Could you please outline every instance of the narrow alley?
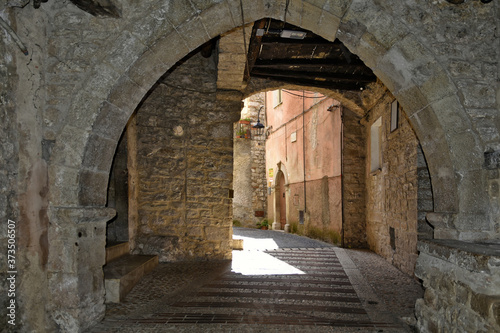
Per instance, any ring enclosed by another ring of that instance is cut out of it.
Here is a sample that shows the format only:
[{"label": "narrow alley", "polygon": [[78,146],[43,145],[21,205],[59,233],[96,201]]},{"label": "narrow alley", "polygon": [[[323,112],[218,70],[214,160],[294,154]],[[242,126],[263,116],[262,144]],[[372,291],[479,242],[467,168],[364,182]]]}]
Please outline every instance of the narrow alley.
[{"label": "narrow alley", "polygon": [[344,249],[322,242],[303,237],[276,231],[239,228],[234,228],[234,239],[243,239],[244,249],[240,251],[233,251],[233,262],[208,262],[162,263],[136,286],[122,303],[108,305],[105,319],[89,331],[90,333],[107,332],[413,332],[415,300],[424,296],[420,284],[412,278],[400,272],[385,260],[369,251]]}]

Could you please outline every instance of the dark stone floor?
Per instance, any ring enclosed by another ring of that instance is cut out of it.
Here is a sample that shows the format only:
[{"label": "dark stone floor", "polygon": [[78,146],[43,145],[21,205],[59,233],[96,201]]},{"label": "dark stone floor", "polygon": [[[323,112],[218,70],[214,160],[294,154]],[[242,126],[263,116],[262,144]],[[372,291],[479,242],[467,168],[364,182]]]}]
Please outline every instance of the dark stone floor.
[{"label": "dark stone floor", "polygon": [[232,264],[227,262],[212,263],[202,262],[176,263],[162,263],[136,286],[122,304],[108,305],[106,319],[89,331],[93,333],[102,332],[412,332],[413,310],[416,298],[422,297],[422,289],[416,280],[400,272],[383,259],[369,251],[343,249],[307,238],[274,231],[235,228],[233,237],[244,239],[244,251],[234,251]]}]

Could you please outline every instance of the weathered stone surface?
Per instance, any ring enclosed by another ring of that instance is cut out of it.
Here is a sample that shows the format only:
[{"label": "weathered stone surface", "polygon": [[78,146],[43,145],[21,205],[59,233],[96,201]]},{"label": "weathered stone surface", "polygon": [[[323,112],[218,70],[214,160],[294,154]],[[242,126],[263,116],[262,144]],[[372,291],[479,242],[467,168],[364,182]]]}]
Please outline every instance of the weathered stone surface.
[{"label": "weathered stone surface", "polygon": [[366,200],[366,191],[365,193],[366,180],[365,176],[366,154],[364,147],[366,147],[366,138],[363,130],[359,123],[359,118],[354,113],[347,109],[343,109],[343,114],[344,136],[343,140],[344,144],[343,151],[343,184],[344,190],[343,195],[343,214],[344,224],[343,228],[344,240],[343,246],[357,248],[365,248],[368,246],[366,236],[366,212],[365,208]]},{"label": "weathered stone surface", "polygon": [[[91,194],[97,188],[106,189],[101,183],[82,177],[82,163],[95,120],[99,116],[99,109],[105,99],[130,114],[145,93],[163,73],[202,42],[242,23],[240,1],[158,1],[154,3],[143,1],[125,1],[121,19],[99,19],[77,9],[69,1],[49,1],[36,11],[24,1],[8,0],[0,3],[2,18],[10,24],[29,48],[30,57],[26,58],[2,30],[0,46],[0,102],[1,131],[0,206],[5,207],[0,213],[3,218],[18,217],[18,197],[28,186],[28,173],[43,155],[49,169],[51,205],[77,206],[82,185],[97,186],[87,192]],[[456,221],[470,230],[443,229],[440,236],[454,238],[495,239],[500,235],[498,193],[495,186],[499,178],[483,168],[483,152],[500,150],[499,121],[498,55],[500,51],[498,33],[499,8],[497,2],[466,1],[460,5],[453,5],[446,1],[329,1],[311,0],[306,3],[324,9],[316,25],[303,9],[310,7],[301,1],[292,1],[288,20],[326,36],[334,36],[337,22],[331,15],[342,18],[337,36],[372,68],[376,68],[381,80],[396,94],[403,87],[402,102],[428,159],[434,194],[435,212],[458,215]],[[22,283],[19,296],[24,307],[21,312],[26,331],[55,331],[54,321],[48,320],[43,306],[32,299],[47,299],[48,274],[33,263],[42,257],[26,256],[24,274],[37,283]],[[460,329],[467,331],[486,330],[479,314],[462,311],[461,305],[452,304],[444,293],[436,293],[439,314],[419,303],[418,314],[422,329],[432,331]],[[54,318],[68,330],[77,330],[79,316],[92,323],[103,310],[98,302],[90,301],[81,307],[82,311],[54,309]],[[285,2],[254,1],[244,0],[243,4],[246,22],[266,17],[283,18]],[[183,162],[179,162],[171,177],[165,177],[162,184],[173,184],[171,190],[176,200],[183,195],[183,183],[174,183],[182,178]],[[466,113],[455,117],[450,107],[439,116],[436,101],[444,101],[457,98]],[[199,124],[185,113],[176,114],[175,122],[184,122],[183,130],[189,132]],[[193,201],[188,204],[203,206],[203,211],[196,211],[203,224],[213,223],[206,214],[209,204]],[[42,140],[54,140],[52,154],[45,153],[40,149]],[[448,277],[445,264],[425,269],[441,272],[443,277]],[[210,140],[197,139],[188,141],[205,149]],[[230,164],[230,152],[225,151],[216,157]],[[208,193],[218,187],[230,188],[222,178]],[[33,216],[44,216],[44,206],[30,206],[39,212]],[[129,42],[125,56],[121,59],[122,41]],[[31,230],[42,230],[38,225],[23,221]],[[201,168],[195,171],[197,180],[206,176]],[[232,129],[228,126],[217,131],[221,137]],[[171,135],[171,146],[182,141]],[[179,201],[172,201],[172,211],[179,207]],[[59,225],[55,217],[49,224],[55,228]],[[220,145],[230,146],[230,140],[221,140]],[[223,117],[238,113],[216,112]],[[25,7],[11,10],[5,4]],[[117,140],[119,135],[115,132],[107,138]],[[209,105],[199,98],[201,109]],[[54,253],[62,245],[54,241]],[[426,53],[414,46],[425,45]],[[204,156],[196,149],[189,154]],[[128,81],[134,82],[139,89],[134,90]],[[6,242],[2,229],[0,244]],[[413,55],[425,55],[425,61]],[[184,111],[194,107],[186,103]],[[133,33],[138,25],[145,28]],[[459,133],[468,133],[464,140]],[[458,130],[458,135],[446,136]],[[104,195],[99,193],[99,205]],[[91,272],[96,280],[99,273]],[[392,45],[390,55],[385,52]],[[113,132],[121,127],[115,124]],[[463,180],[460,186],[452,185]],[[414,207],[413,200],[407,208]],[[174,130],[167,126],[164,131]],[[204,197],[207,202],[214,198]],[[474,284],[467,280],[464,285]],[[151,226],[141,225],[146,230]]]},{"label": "weathered stone surface", "polygon": [[235,103],[217,100],[215,92],[216,86],[215,76],[217,72],[213,58],[203,58],[200,54],[196,54],[163,79],[160,84],[143,103],[136,116],[137,137],[132,139],[136,141],[137,169],[130,171],[138,175],[136,188],[138,201],[138,229],[134,252],[146,254],[158,254],[161,261],[168,261],[198,259],[225,259],[230,257],[229,236],[228,229],[231,225],[232,218],[230,202],[227,198],[232,185],[232,122],[223,115],[231,111],[226,107]]},{"label": "weathered stone surface", "polygon": [[[367,202],[367,217],[366,224],[368,245],[376,252],[390,261],[397,267],[408,274],[413,274],[416,257],[418,205],[417,148],[417,139],[401,109],[398,124],[398,128],[391,132],[391,113],[392,95],[386,95],[370,112],[370,122],[366,134],[369,138],[371,124],[381,117],[380,138],[381,170],[371,172],[370,161],[367,161]],[[370,157],[370,143],[367,148]]]},{"label": "weathered stone surface", "polygon": [[418,248],[421,254],[417,262],[416,275],[423,280],[426,291],[424,299],[417,301],[417,310],[418,326],[421,331],[425,331],[431,328],[440,329],[451,327],[460,327],[470,331],[480,331],[491,332],[499,330],[497,309],[499,300],[498,293],[500,286],[500,281],[497,276],[500,257],[499,245],[494,242],[481,243],[465,242],[449,240],[420,241]]},{"label": "weathered stone surface", "polygon": [[[239,222],[242,226],[249,227],[255,227],[256,223],[259,222],[266,217],[267,207],[267,182],[265,152],[265,141],[266,135],[257,135],[256,130],[250,127],[258,120],[266,127],[266,123],[265,94],[261,93],[252,96],[245,100],[245,106],[241,114],[241,119],[251,119],[250,125],[236,123],[234,126],[235,139],[234,140],[234,154],[233,173],[234,177],[233,186],[234,193],[233,206],[233,219]],[[250,132],[247,138],[243,137],[239,138],[237,134],[243,128]],[[262,216],[257,212],[263,212]]]}]

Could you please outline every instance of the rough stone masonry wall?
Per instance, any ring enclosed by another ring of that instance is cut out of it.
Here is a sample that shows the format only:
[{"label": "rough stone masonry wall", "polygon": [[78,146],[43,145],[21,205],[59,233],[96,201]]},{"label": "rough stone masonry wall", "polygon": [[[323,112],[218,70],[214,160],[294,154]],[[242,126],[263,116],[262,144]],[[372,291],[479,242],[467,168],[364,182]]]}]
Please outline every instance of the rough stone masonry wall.
[{"label": "rough stone masonry wall", "polygon": [[209,59],[195,54],[166,75],[143,102],[136,114],[137,146],[137,169],[138,227],[134,252],[144,254],[158,254],[160,261],[203,260],[229,259],[231,255],[230,241],[232,233],[232,203],[229,197],[229,191],[232,187],[232,157],[233,148],[231,111],[239,113],[242,103],[217,102],[216,97],[216,57],[215,52]]},{"label": "rough stone masonry wall", "polygon": [[[251,140],[243,139],[236,139],[236,143],[240,145],[248,145],[250,150],[248,154],[249,162],[245,165],[240,163],[240,169],[245,169],[248,174],[249,180],[246,184],[241,184],[248,193],[245,197],[247,198],[248,202],[240,202],[239,209],[244,208],[247,212],[246,216],[242,221],[247,226],[254,227],[256,223],[266,217],[267,207],[267,184],[266,171],[265,148],[265,141],[266,137],[265,130],[261,130],[262,133],[259,136],[257,130],[251,128]],[[242,119],[250,118],[250,127],[254,125],[258,119],[262,125],[266,126],[266,124],[265,93],[258,93],[248,97],[245,101],[245,106],[242,112]],[[245,154],[245,152],[237,152],[238,155]],[[235,191],[242,190],[235,187]],[[244,160],[247,157],[239,157]]]},{"label": "rough stone masonry wall", "polygon": [[4,30],[0,30],[0,52],[5,62],[0,62],[0,208],[0,250],[0,291],[0,307],[2,310],[0,318],[0,327],[8,327],[7,320],[11,319],[5,315],[3,309],[7,309],[10,300],[6,291],[8,290],[7,271],[11,270],[7,268],[8,229],[8,219],[18,222],[19,214],[17,204],[17,178],[16,176],[18,168],[18,141],[16,129],[16,103],[14,95],[14,88],[18,79],[15,68],[15,57],[12,53],[16,51],[11,39]]},{"label": "rough stone masonry wall", "polygon": [[[250,139],[244,138],[235,138],[234,145],[234,183],[233,218],[239,222],[245,227],[255,227],[258,222],[265,218],[267,210],[267,190],[265,160],[265,134],[257,135],[256,130],[252,129]],[[245,101],[245,106],[241,114],[241,119],[250,118],[252,127],[258,120],[265,126],[265,109],[263,108],[260,113],[260,119],[258,113],[261,106],[265,106],[265,93],[259,93],[248,97]],[[235,132],[238,128],[238,124],[234,124]]]},{"label": "rough stone masonry wall", "polygon": [[[367,162],[367,178],[366,182],[367,194],[367,238],[370,248],[407,274],[413,275],[417,254],[416,248],[417,244],[417,150],[418,141],[403,113],[400,113],[399,128],[390,133],[391,109],[391,102],[395,99],[388,93],[370,112],[368,116],[367,135],[370,136],[370,127],[378,118],[382,116],[381,135],[381,149],[382,159],[381,170],[370,172],[370,162]],[[368,140],[367,149],[370,157],[370,140]]]},{"label": "rough stone masonry wall", "polygon": [[252,198],[253,192],[251,187],[252,177],[251,167],[252,163],[251,142],[249,139],[241,138],[234,138],[234,173],[233,188],[234,192],[233,205],[233,219],[237,225],[241,224],[241,226],[248,227],[254,227],[252,203]]},{"label": "rough stone masonry wall", "polygon": [[[251,152],[252,159],[251,168],[251,186],[253,190],[252,197],[252,206],[254,213],[254,221],[257,222],[266,217],[267,207],[267,182],[266,171],[265,148],[265,140],[266,138],[265,129],[263,134],[258,136],[256,131],[252,129]],[[265,93],[255,95],[254,100],[254,107],[250,109],[250,117],[252,120],[252,124],[257,121],[259,108],[265,105]],[[264,107],[260,113],[260,122],[266,127],[266,110]]]},{"label": "rough stone masonry wall", "polygon": [[118,144],[111,169],[108,190],[107,207],[113,208],[116,212],[116,216],[112,220],[107,223],[106,234],[107,246],[113,243],[117,243],[129,241],[129,227],[128,204],[129,200],[128,193],[128,173],[127,162],[128,158],[127,149],[127,136],[123,134]]},{"label": "rough stone masonry wall", "polygon": [[359,122],[360,118],[344,107],[343,112],[343,138],[342,159],[343,195],[342,193],[343,207],[343,245],[347,247],[358,248],[363,248],[367,247],[366,232],[366,208],[365,204],[366,196],[365,165],[366,155],[364,148],[366,144],[365,132]]},{"label": "rough stone masonry wall", "polygon": [[449,331],[464,332],[479,332],[483,333],[500,332],[500,298],[497,293],[500,288],[500,255],[493,245],[496,242],[472,243],[462,242],[451,240],[436,240],[432,241],[420,241],[418,247],[420,253],[414,274],[421,279],[425,288],[424,298],[416,301],[416,312],[419,332],[445,332]]},{"label": "rough stone masonry wall", "polygon": [[434,205],[431,181],[427,163],[424,154],[420,145],[419,145],[417,150],[418,176],[418,204],[417,202],[418,210],[418,239],[430,239],[434,238],[432,226],[426,220],[427,213],[434,211]]}]

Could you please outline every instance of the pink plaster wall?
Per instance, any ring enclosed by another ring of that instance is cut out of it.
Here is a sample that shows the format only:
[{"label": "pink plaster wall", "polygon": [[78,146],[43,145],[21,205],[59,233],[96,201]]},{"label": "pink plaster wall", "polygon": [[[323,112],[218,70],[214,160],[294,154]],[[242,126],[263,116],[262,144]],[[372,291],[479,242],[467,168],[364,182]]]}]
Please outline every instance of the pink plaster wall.
[{"label": "pink plaster wall", "polygon": [[[334,108],[328,112],[329,107],[339,103],[334,100],[312,92],[292,91],[282,91],[282,103],[275,107],[273,101],[273,92],[267,92],[266,104],[268,126],[272,126],[266,144],[266,166],[268,177],[268,185],[273,187],[275,182],[269,174],[269,169],[273,169],[274,179],[279,169],[278,164],[282,164],[281,170],[285,171],[288,188],[287,203],[288,208],[287,223],[297,223],[299,218],[299,210],[304,210],[304,148],[305,150],[305,167],[307,188],[306,227],[306,232],[313,227],[325,231],[331,230],[340,233],[342,227],[341,198],[341,123],[340,108]],[[268,216],[273,218],[273,192],[269,197],[269,209]],[[303,138],[303,124],[305,124],[305,145]],[[293,132],[296,136],[296,141],[292,142]],[[306,98],[302,98],[303,93]]]}]

